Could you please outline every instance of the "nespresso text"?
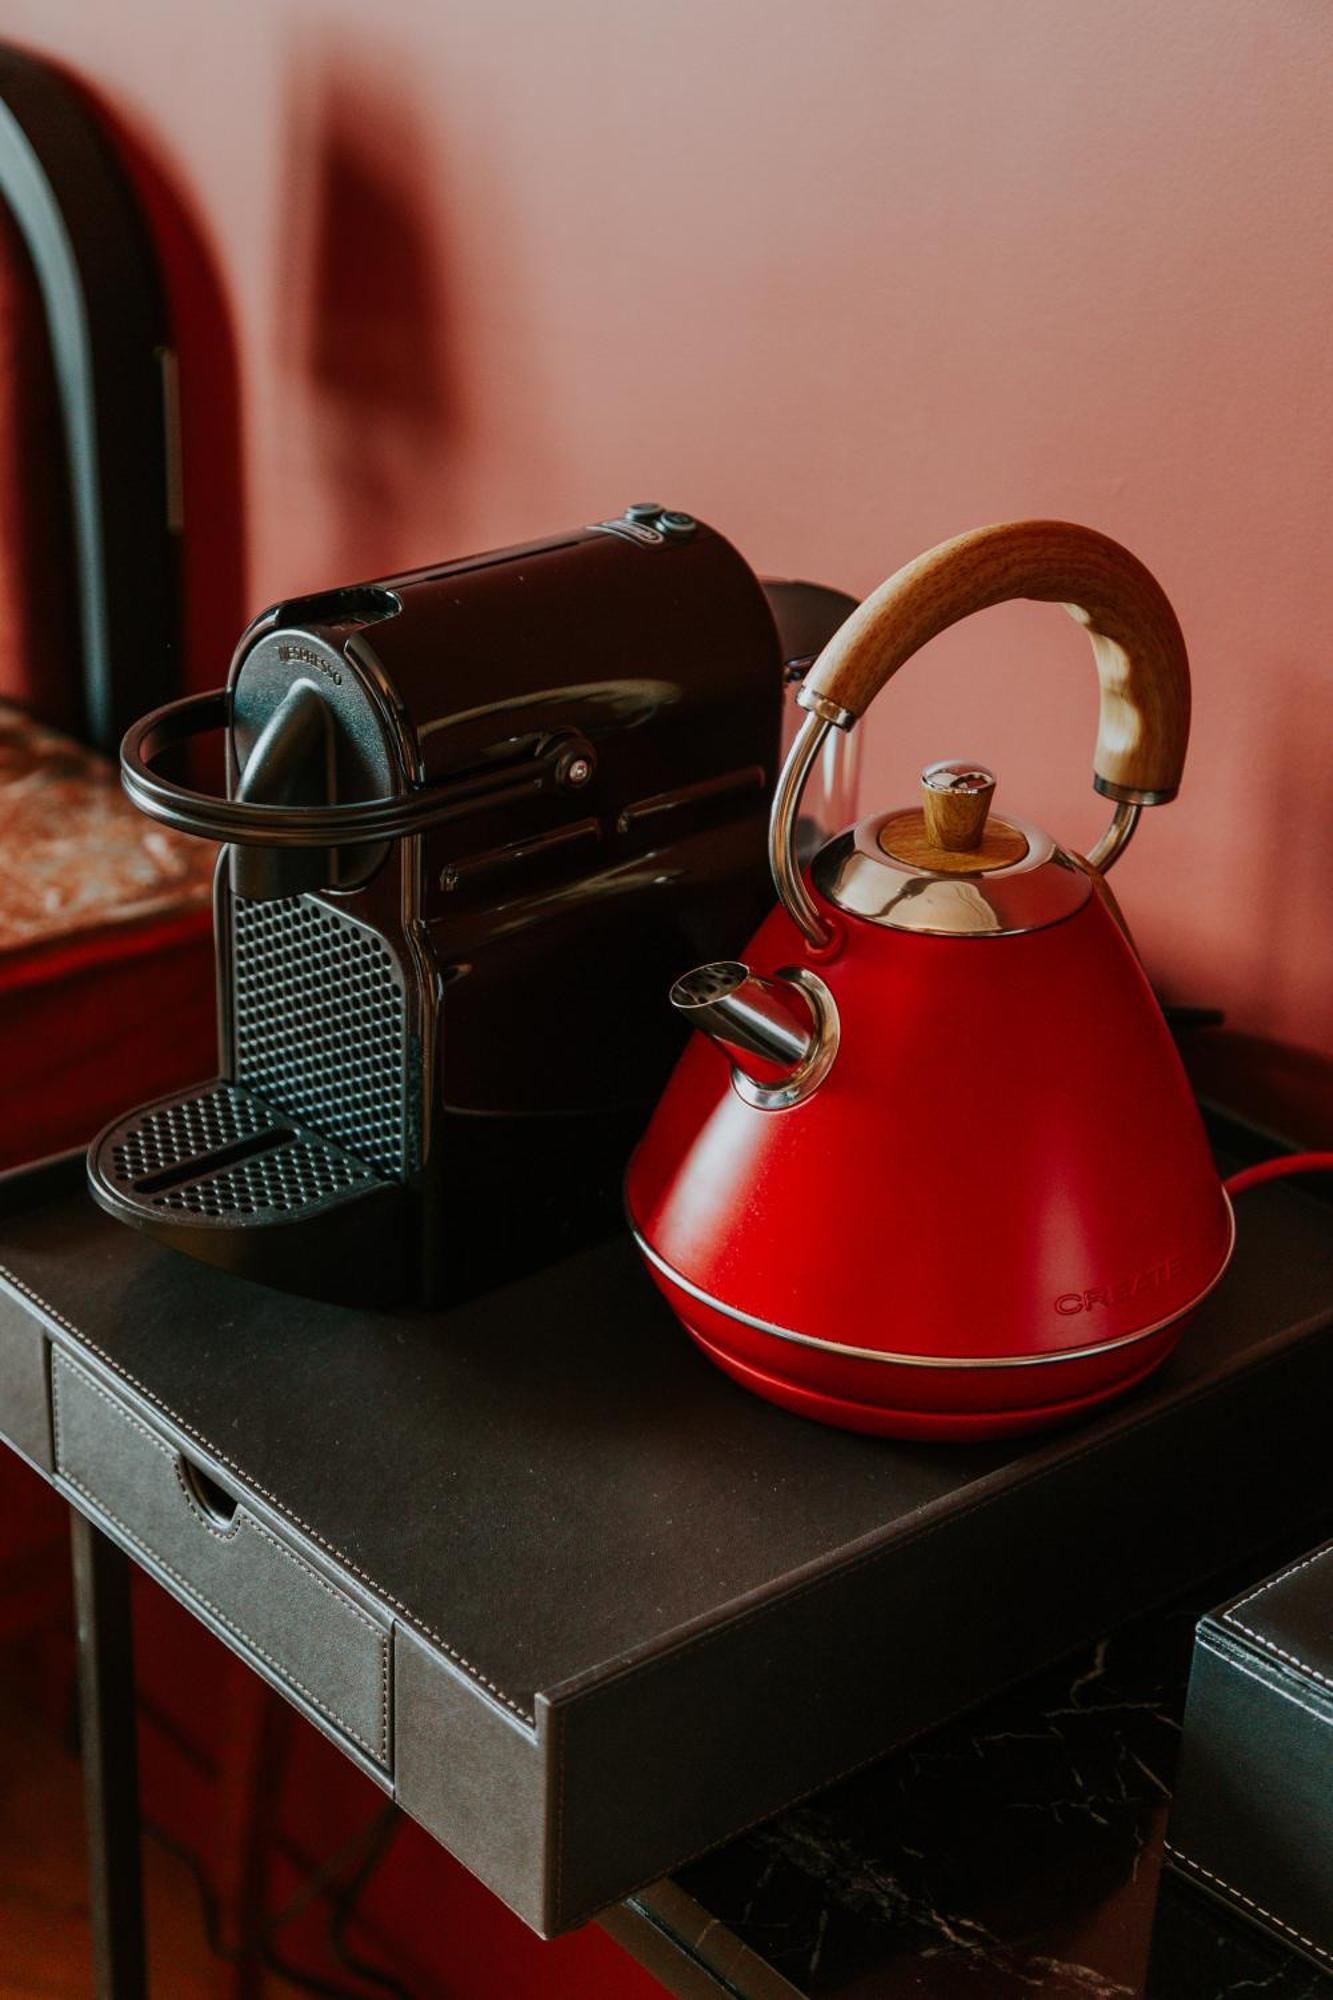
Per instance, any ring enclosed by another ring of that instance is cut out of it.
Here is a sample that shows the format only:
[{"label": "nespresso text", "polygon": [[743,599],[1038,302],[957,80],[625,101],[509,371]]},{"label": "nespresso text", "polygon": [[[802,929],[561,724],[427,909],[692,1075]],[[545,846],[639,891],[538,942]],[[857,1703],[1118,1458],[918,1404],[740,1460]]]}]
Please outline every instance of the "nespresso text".
[{"label": "nespresso text", "polygon": [[342,686],[342,674],[313,649],[301,645],[283,642],[278,645],[278,656],[283,663],[289,663],[293,661],[313,667],[322,673],[336,685]]}]

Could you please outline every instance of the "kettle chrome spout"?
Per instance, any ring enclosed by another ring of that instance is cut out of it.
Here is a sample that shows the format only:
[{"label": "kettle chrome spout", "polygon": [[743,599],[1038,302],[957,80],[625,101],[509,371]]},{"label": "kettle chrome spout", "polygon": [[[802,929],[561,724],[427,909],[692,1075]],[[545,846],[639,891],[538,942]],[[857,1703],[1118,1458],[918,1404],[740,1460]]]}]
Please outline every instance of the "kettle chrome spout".
[{"label": "kettle chrome spout", "polygon": [[671,1004],[691,1025],[709,1034],[733,1063],[756,1083],[767,1085],[784,1081],[808,1059],[817,1036],[814,1008],[798,984],[759,977],[740,961],[721,961],[696,968],[675,981],[670,993]]},{"label": "kettle chrome spout", "polygon": [[837,1049],[838,1021],[833,999],[821,980],[803,968],[779,973],[776,979],[758,975],[740,961],[720,961],[695,968],[676,981],[669,995],[672,1006],[691,1026],[709,1035],[731,1062],[735,1085],[746,1099],[762,1108],[783,1108],[808,1096],[827,1073]]}]

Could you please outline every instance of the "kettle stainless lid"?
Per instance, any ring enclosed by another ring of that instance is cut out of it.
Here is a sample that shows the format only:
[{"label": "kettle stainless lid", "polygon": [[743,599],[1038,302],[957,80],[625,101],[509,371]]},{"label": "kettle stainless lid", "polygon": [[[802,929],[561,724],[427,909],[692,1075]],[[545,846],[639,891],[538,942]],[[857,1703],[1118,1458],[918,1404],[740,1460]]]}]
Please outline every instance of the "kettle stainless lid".
[{"label": "kettle stainless lid", "polygon": [[867,818],[826,844],[813,861],[812,878],[818,893],[842,912],[879,926],[936,935],[1005,936],[1045,927],[1073,915],[1087,900],[1093,886],[1086,868],[1039,827],[988,812],[996,781],[991,771],[971,759],[937,761],[922,772],[922,806]]}]

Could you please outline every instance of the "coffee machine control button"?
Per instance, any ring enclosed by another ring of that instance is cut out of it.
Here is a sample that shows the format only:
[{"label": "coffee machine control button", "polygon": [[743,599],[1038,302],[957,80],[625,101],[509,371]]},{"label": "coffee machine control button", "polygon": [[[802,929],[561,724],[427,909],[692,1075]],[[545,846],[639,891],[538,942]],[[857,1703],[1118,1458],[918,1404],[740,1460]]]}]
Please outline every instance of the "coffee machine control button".
[{"label": "coffee machine control button", "polygon": [[668,540],[677,541],[687,539],[695,533],[698,525],[695,519],[687,513],[667,509],[658,516],[657,525],[660,531]]},{"label": "coffee machine control button", "polygon": [[659,502],[633,502],[618,517],[592,525],[592,532],[612,535],[647,548],[659,549],[669,543],[681,543],[697,534],[698,524],[694,517],[680,511],[664,508]]}]

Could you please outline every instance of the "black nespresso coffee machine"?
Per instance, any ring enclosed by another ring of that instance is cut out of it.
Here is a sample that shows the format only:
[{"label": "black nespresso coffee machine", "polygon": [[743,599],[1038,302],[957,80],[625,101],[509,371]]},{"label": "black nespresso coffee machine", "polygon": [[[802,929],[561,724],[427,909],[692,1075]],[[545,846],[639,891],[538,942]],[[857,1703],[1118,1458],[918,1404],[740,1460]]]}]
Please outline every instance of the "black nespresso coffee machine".
[{"label": "black nespresso coffee machine", "polygon": [[[797,677],[853,604],[842,593],[802,584],[762,584],[726,540],[689,516],[644,503],[618,518],[541,542],[275,606],[242,636],[225,690],[173,703],[135,726],[122,746],[124,784],[140,808],[179,829],[222,842],[215,894],[220,1050],[217,1080],[129,1113],[90,1148],[90,1187],[104,1209],[194,1256],[264,1282],[332,1299],[454,1298],[547,1260],[615,1225],[623,1163],[677,1053],[679,1029],[663,998],[679,965],[714,959],[752,931],[767,903],[766,820],[777,763],[784,678]],[[226,798],[189,789],[159,768],[185,740],[214,727],[226,731]]]}]

